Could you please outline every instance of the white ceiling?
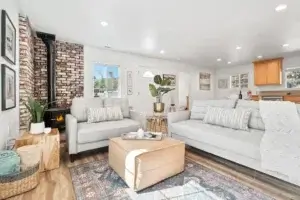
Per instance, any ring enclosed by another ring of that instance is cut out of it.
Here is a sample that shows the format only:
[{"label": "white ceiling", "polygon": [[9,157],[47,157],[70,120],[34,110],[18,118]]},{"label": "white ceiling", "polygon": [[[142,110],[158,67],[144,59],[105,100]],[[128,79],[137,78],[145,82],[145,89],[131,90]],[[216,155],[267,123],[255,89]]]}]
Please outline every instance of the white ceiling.
[{"label": "white ceiling", "polygon": [[[265,57],[272,57],[300,50],[300,0],[167,0],[36,0],[20,0],[22,12],[28,15],[34,27],[38,30],[56,34],[59,39],[100,47],[110,45],[112,49],[162,58],[179,60],[203,67],[214,67],[227,66],[227,62],[231,61],[232,65],[254,61],[259,54]],[[285,12],[275,12],[275,7],[280,4],[287,4],[288,8]],[[287,49],[281,46],[285,43],[291,44]],[[109,26],[103,27],[101,21],[107,22]],[[242,50],[236,50],[237,45],[241,46]],[[217,62],[217,58],[222,58],[222,62]],[[159,54],[163,48],[165,54]]]}]

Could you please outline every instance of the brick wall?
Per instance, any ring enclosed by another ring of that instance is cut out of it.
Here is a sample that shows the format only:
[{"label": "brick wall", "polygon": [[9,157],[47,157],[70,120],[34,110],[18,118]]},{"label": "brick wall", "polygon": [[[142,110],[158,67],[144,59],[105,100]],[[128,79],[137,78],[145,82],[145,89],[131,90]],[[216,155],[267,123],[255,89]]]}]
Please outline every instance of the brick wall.
[{"label": "brick wall", "polygon": [[29,97],[33,97],[34,91],[34,39],[33,32],[30,26],[28,18],[24,17],[20,15],[19,18],[19,43],[20,43],[19,47],[20,55],[19,59],[20,67],[19,80],[20,106],[19,104],[20,110],[20,130],[27,130],[30,120],[30,115],[29,111],[25,107],[24,103],[27,102]]},{"label": "brick wall", "polygon": [[[74,97],[79,97],[83,96],[84,67],[83,45],[65,42],[60,41],[56,41],[56,100],[57,106],[69,106],[71,102]],[[34,80],[35,84],[34,93],[35,98],[45,102],[47,101],[47,56],[46,47],[40,38],[35,38],[35,43],[34,48],[35,52],[34,56],[35,66]]]},{"label": "brick wall", "polygon": [[56,58],[56,94],[57,106],[61,106],[65,104],[70,105],[71,101],[74,97],[79,97],[83,96],[84,72],[84,66],[83,45],[75,44],[66,42],[56,41],[56,53],[57,51]]}]

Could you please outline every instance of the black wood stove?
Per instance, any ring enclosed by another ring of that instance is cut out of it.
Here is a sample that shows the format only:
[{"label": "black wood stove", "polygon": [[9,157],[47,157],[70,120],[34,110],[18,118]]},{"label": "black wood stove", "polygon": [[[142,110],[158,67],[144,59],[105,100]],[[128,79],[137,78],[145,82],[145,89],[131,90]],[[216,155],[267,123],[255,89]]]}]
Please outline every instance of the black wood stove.
[{"label": "black wood stove", "polygon": [[46,47],[47,53],[47,89],[48,97],[47,99],[49,104],[48,108],[45,113],[44,118],[45,123],[46,127],[57,128],[62,132],[65,128],[65,115],[70,113],[70,109],[69,108],[65,106],[61,107],[58,107],[56,101],[56,70],[55,72],[56,66],[55,60],[56,56],[55,43],[55,35],[41,32],[37,32],[37,36],[42,39]]}]

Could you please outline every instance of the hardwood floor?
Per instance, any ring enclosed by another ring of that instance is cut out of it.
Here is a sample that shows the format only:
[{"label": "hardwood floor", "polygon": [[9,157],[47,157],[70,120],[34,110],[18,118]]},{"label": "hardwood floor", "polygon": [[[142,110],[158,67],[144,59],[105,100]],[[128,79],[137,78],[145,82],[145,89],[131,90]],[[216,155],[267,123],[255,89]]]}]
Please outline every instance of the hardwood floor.
[{"label": "hardwood floor", "polygon": [[[79,155],[79,157],[74,163],[70,163],[67,153],[62,153],[61,162],[60,168],[53,170],[41,173],[41,177],[40,184],[33,190],[23,194],[10,198],[8,200],[71,200],[75,199],[75,196],[72,183],[71,177],[69,172],[69,168],[85,163],[103,159],[107,154],[107,152],[91,151],[93,152],[87,152]],[[271,184],[260,181],[262,180],[257,180],[255,176],[245,174],[237,171],[236,168],[230,168],[225,165],[210,158],[201,153],[191,150],[187,149],[186,154],[186,158],[197,162],[206,167],[214,170],[224,175],[241,182],[246,185],[262,192],[279,200],[300,200],[300,193],[295,192],[286,190]],[[62,152],[66,152],[64,148],[62,148]]]}]

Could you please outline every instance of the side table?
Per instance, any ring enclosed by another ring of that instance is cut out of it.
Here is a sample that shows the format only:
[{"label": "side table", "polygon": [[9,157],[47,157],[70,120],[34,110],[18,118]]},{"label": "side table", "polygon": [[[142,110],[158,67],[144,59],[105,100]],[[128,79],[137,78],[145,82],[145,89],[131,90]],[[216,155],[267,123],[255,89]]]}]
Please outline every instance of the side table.
[{"label": "side table", "polygon": [[42,153],[41,152],[40,172],[41,172],[54,169],[59,168],[60,158],[60,134],[58,129],[52,129],[50,133],[46,134],[42,134],[34,135],[27,132],[26,131],[23,135],[16,139],[15,148],[18,148],[25,145],[31,145],[36,144],[40,145]]},{"label": "side table", "polygon": [[168,129],[167,116],[165,115],[159,114],[155,114],[152,116],[148,116],[146,117],[147,123],[147,131],[156,132],[163,132],[161,133],[166,134],[168,133]]}]

